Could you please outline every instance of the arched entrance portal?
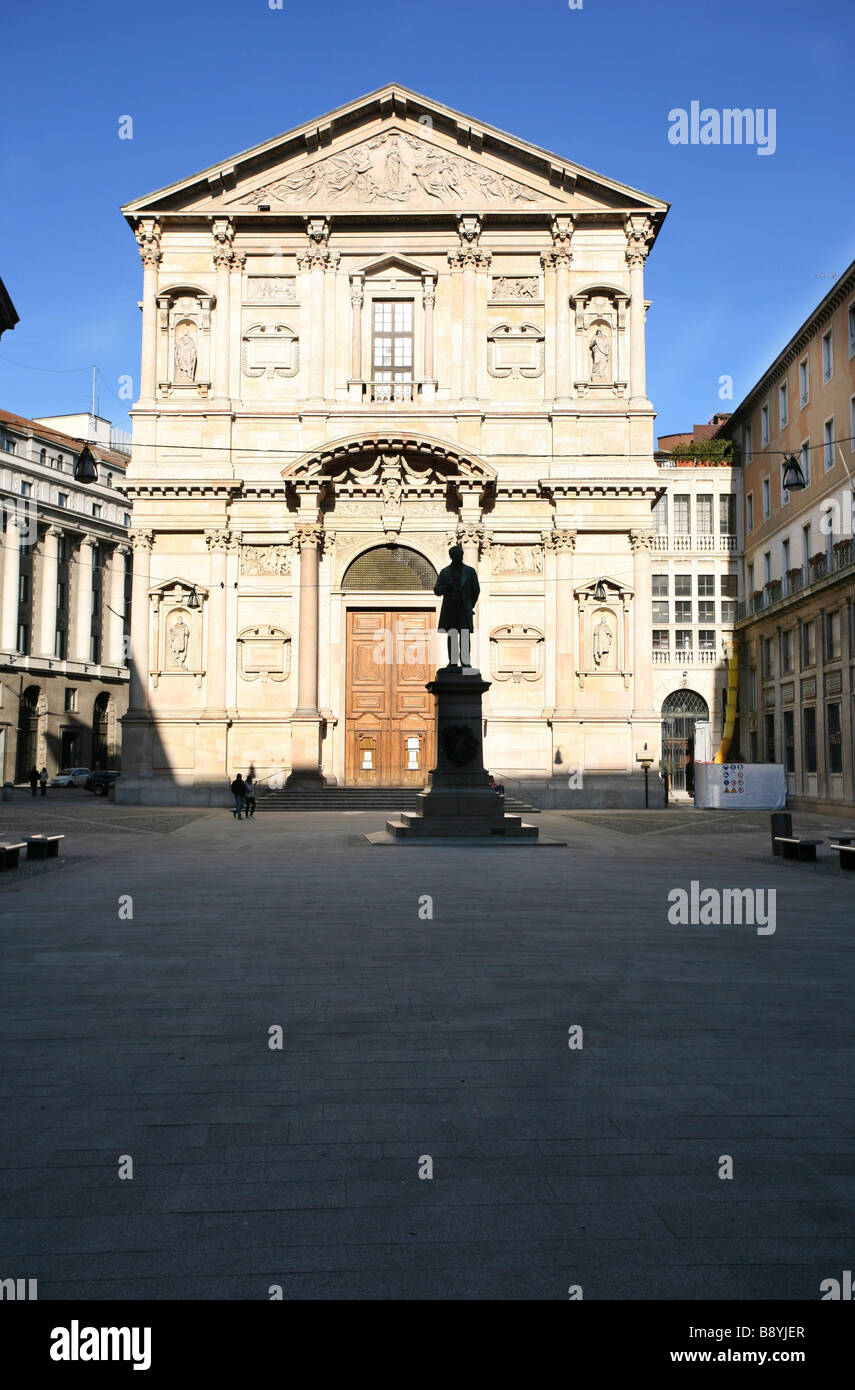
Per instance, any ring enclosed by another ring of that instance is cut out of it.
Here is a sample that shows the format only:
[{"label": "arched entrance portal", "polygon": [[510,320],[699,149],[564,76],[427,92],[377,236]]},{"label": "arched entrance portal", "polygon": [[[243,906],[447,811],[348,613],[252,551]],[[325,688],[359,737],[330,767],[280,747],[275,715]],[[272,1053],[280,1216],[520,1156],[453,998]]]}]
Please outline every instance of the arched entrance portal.
[{"label": "arched entrance portal", "polygon": [[43,754],[39,741],[39,722],[44,703],[40,687],[33,685],[22,691],[19,704],[15,781],[20,783],[26,781],[33,766],[40,768]]},{"label": "arched entrance portal", "polygon": [[419,553],[406,547],[387,545],[369,548],[351,563],[342,579],[342,593],[346,602],[347,634],[345,764],[345,781],[351,787],[425,786],[427,773],[434,761],[434,703],[425,686],[434,674],[431,645],[434,617],[433,608],[408,607],[407,594],[432,594],[437,575],[433,565]]},{"label": "arched entrance portal", "polygon": [[663,759],[669,774],[671,790],[694,792],[695,725],[696,720],[709,720],[709,708],[705,699],[694,690],[682,689],[668,695],[662,705],[662,741]]}]

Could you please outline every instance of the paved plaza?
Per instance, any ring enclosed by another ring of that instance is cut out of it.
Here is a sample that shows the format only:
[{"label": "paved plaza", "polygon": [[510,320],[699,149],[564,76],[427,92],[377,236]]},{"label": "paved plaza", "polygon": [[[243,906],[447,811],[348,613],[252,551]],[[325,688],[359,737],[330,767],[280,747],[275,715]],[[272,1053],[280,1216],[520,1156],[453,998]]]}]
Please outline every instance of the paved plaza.
[{"label": "paved plaza", "polygon": [[[1,1277],[37,1278],[39,1298],[267,1299],[274,1284],[292,1298],[566,1299],[573,1284],[589,1299],[818,1299],[820,1282],[851,1268],[855,1222],[855,1028],[852,999],[855,880],[831,864],[785,864],[770,857],[768,815],[692,812],[543,813],[536,823],[566,847],[373,847],[364,836],[384,827],[385,813],[259,815],[238,825],[228,812],[120,808],[73,792],[33,802],[19,794],[0,811],[0,830],[65,832],[64,861],[0,877],[3,1079]],[[669,892],[695,881],[703,887],[776,890],[775,930],[669,922]],[[822,836],[834,821],[799,815],[796,824]],[[719,1177],[723,1156],[732,1157],[733,1179]]]}]

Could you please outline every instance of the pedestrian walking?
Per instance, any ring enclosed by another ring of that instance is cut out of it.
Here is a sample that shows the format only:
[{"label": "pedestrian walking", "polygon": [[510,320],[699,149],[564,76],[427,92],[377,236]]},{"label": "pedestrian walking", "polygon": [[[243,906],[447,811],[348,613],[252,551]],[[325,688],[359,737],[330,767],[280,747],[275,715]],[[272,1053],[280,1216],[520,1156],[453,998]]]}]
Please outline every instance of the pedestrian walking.
[{"label": "pedestrian walking", "polygon": [[39,780],[42,798],[46,795],[48,779],[48,775],[46,767],[43,767],[39,774]]},{"label": "pedestrian walking", "polygon": [[245,805],[246,785],[241,775],[237,774],[236,778],[232,783],[230,789],[235,799],[235,807],[233,811],[233,815],[237,820],[241,820]]},{"label": "pedestrian walking", "polygon": [[37,789],[39,781],[39,773],[37,768],[33,767],[30,771],[29,776],[29,780],[31,791],[33,797],[37,796]]},{"label": "pedestrian walking", "polygon": [[245,790],[246,810],[246,818],[254,818],[256,806],[256,788],[255,781],[250,773],[244,781]]}]

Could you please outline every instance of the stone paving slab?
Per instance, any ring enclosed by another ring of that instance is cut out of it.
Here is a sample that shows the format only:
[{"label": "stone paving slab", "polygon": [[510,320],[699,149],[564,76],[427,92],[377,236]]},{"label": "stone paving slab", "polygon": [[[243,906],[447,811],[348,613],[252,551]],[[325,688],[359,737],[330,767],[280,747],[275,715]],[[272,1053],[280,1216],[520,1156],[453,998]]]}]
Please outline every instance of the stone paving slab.
[{"label": "stone paving slab", "polygon": [[[411,855],[374,856],[348,815],[272,815],[238,826],[229,814],[118,807],[86,798],[89,805],[27,808],[33,816],[81,817],[61,869],[22,881],[0,901],[0,1026],[5,1066],[0,1083],[0,1243],[4,1277],[38,1277],[40,1298],[265,1298],[272,1282],[289,1298],[561,1298],[578,1281],[589,1298],[818,1298],[821,1280],[850,1267],[855,1221],[853,882],[827,863],[783,865],[769,854],[768,815],[693,812],[542,813],[542,835],[566,842],[545,859],[430,844]],[[677,926],[668,921],[669,892],[696,879],[704,886],[776,890],[776,932],[763,938],[752,927]],[[360,829],[381,832],[387,813],[361,813]],[[828,818],[795,817],[801,830],[828,830]],[[734,1180],[717,1177],[720,1155],[733,1156]],[[134,1180],[118,1179],[121,1154],[133,1156]],[[567,1047],[572,1025],[585,1030],[582,1050]],[[121,896],[133,898],[133,920],[118,917]],[[281,1051],[267,1046],[272,1026],[283,1028]],[[418,1178],[425,1155],[433,1158],[433,1179]]]}]

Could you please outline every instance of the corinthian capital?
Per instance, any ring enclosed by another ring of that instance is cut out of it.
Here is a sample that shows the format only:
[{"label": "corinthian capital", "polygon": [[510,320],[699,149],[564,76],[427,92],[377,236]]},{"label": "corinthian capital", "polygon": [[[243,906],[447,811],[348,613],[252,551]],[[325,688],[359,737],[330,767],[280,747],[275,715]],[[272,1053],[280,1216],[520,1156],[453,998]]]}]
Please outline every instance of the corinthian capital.
[{"label": "corinthian capital", "polygon": [[158,222],[153,219],[144,219],[135,230],[135,236],[138,244],[140,256],[144,266],[157,266],[163,257],[160,247],[160,228]]},{"label": "corinthian capital", "polygon": [[654,534],[652,530],[631,530],[629,533],[629,541],[631,550],[634,554],[639,551],[650,550],[652,547]]},{"label": "corinthian capital", "polygon": [[551,226],[552,245],[551,257],[553,266],[564,265],[569,267],[572,263],[572,256],[571,245],[574,228],[574,217],[570,214],[553,216]]},{"label": "corinthian capital", "polygon": [[577,532],[573,530],[555,529],[541,533],[545,550],[553,553],[568,552],[573,552],[575,548]]},{"label": "corinthian capital", "polygon": [[204,532],[206,545],[210,552],[226,552],[229,548],[230,534],[227,529],[217,529]]},{"label": "corinthian capital", "polygon": [[154,533],[150,531],[132,531],[130,534],[130,541],[133,548],[134,552],[151,552],[154,545]]},{"label": "corinthian capital", "polygon": [[301,551],[305,548],[319,548],[323,537],[323,527],[315,523],[300,523],[295,527],[294,536],[294,545]]},{"label": "corinthian capital", "polygon": [[627,264],[630,268],[634,267],[643,266],[653,237],[653,229],[650,219],[643,215],[631,214],[627,216],[625,226],[627,242],[626,257]]}]

